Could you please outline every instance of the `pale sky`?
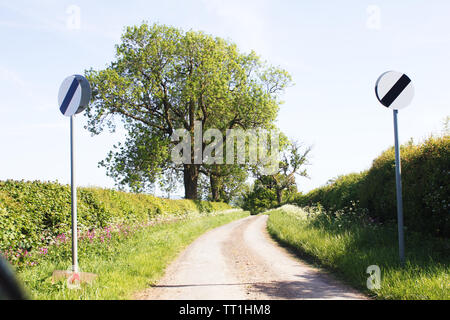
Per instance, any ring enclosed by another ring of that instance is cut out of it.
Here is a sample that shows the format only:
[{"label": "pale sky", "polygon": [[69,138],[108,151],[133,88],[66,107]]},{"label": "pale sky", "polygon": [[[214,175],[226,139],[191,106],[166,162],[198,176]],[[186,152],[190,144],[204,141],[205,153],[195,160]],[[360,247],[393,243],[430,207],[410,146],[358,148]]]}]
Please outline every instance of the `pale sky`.
[{"label": "pale sky", "polygon": [[[375,97],[374,86],[379,75],[388,70],[404,72],[410,77],[415,88],[415,96],[411,105],[399,112],[400,141],[404,143],[412,137],[417,142],[442,129],[442,120],[450,114],[450,18],[450,1],[366,1],[362,0],[346,1],[193,0],[189,1],[63,1],[59,0],[25,1],[0,1],[0,179],[51,180],[66,183],[70,182],[69,141],[69,119],[61,115],[57,101],[58,89],[64,78],[73,74],[81,74],[88,68],[103,68],[114,59],[114,45],[118,43],[125,26],[140,24],[143,20],[196,30],[232,40],[243,51],[253,50],[269,63],[286,69],[293,77],[295,85],[287,89],[278,119],[278,127],[291,138],[314,147],[308,170],[311,179],[298,179],[299,190],[307,191],[324,184],[327,180],[336,176],[369,168],[374,158],[393,144],[392,111],[380,105]],[[85,119],[79,115],[76,128],[77,179],[78,185],[112,187],[114,183],[96,163],[103,159],[114,143],[123,139],[123,133],[111,134],[107,131],[93,138],[83,127]]]}]

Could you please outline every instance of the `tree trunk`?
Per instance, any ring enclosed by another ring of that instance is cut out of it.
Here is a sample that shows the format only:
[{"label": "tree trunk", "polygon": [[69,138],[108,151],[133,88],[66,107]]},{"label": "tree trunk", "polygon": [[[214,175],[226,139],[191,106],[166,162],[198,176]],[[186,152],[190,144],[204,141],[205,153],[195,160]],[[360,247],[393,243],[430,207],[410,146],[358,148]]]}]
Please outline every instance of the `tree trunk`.
[{"label": "tree trunk", "polygon": [[218,178],[215,176],[211,174],[210,177],[210,185],[211,191],[212,201],[217,202],[219,201],[219,193]]},{"label": "tree trunk", "polygon": [[199,176],[198,166],[194,164],[185,164],[184,167],[184,180],[185,198],[188,199],[197,200],[198,198],[198,174]]},{"label": "tree trunk", "polygon": [[282,189],[276,188],[277,201],[279,206],[281,205],[282,201]]}]

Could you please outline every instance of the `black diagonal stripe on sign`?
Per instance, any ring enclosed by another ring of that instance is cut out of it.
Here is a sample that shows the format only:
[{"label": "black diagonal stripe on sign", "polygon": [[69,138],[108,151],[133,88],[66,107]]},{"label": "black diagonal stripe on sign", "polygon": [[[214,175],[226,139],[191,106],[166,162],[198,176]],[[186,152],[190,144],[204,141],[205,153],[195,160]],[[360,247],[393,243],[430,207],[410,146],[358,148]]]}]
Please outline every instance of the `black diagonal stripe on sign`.
[{"label": "black diagonal stripe on sign", "polygon": [[389,107],[402,92],[408,85],[411,81],[409,77],[404,74],[400,77],[400,78],[395,84],[387,93],[382,99],[381,102],[384,106]]},{"label": "black diagonal stripe on sign", "polygon": [[77,89],[79,84],[77,79],[75,78],[74,78],[62,103],[60,107],[60,110],[64,116],[74,95]]}]

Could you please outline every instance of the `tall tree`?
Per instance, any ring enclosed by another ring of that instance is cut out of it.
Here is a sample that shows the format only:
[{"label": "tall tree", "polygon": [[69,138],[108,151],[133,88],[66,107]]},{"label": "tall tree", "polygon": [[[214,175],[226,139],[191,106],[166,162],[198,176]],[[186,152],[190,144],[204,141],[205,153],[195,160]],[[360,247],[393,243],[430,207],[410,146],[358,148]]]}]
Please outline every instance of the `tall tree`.
[{"label": "tall tree", "polygon": [[[170,157],[172,145],[171,137],[175,129],[184,128],[190,133],[192,149],[194,145],[194,127],[196,120],[201,122],[203,132],[209,128],[217,128],[222,132],[234,128],[272,128],[280,104],[279,95],[290,82],[290,76],[286,71],[266,65],[254,52],[241,53],[234,43],[199,32],[191,31],[186,32],[169,26],[155,24],[151,26],[145,23],[139,26],[128,27],[123,35],[121,44],[117,45],[115,60],[104,70],[88,69],[85,73],[93,88],[93,99],[86,111],[88,122],[87,128],[94,134],[99,134],[106,126],[115,131],[114,118],[120,117],[128,134],[124,144],[116,146],[101,164],[107,168],[108,175],[113,177],[118,185],[131,187],[136,192],[153,183],[166,172],[174,169],[182,172],[186,198],[197,199],[198,180],[204,164],[194,163],[193,149],[188,162],[174,167]],[[200,148],[205,148],[204,142]]]}]

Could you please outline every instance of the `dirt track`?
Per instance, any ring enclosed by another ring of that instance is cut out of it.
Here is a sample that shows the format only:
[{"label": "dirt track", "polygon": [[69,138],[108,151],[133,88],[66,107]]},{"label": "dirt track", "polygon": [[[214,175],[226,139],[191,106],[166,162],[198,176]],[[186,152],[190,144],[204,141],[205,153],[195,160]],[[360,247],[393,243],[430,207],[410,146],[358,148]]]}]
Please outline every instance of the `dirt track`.
[{"label": "dirt track", "polygon": [[363,295],[337,281],[333,277],[307,265],[293,256],[274,242],[267,233],[266,228],[267,215],[248,217],[228,224],[207,232],[195,241],[169,266],[164,277],[156,285],[136,295],[137,299],[191,300],[202,299],[307,299],[366,299]]}]

